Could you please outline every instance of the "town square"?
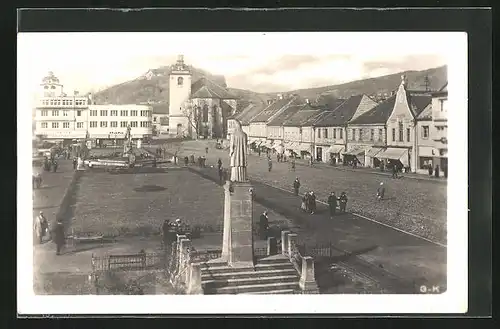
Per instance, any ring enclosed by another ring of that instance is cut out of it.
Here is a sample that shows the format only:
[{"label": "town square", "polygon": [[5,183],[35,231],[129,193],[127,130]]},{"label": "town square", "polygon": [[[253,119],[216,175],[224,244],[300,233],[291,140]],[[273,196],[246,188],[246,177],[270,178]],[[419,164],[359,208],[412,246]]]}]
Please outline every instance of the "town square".
[{"label": "town square", "polygon": [[[36,295],[164,295],[309,294],[439,294],[447,292],[448,192],[448,156],[448,69],[446,56],[428,54],[386,59],[356,59],[366,72],[333,78],[342,65],[353,65],[355,56],[278,54],[275,58],[259,58],[262,66],[239,74],[210,64],[210,58],[179,50],[140,64],[141,74],[130,73],[130,77],[115,76],[105,84],[86,82],[57,67],[55,62],[40,65],[32,112],[33,288]],[[331,68],[332,79],[312,83],[317,67]],[[257,56],[217,60],[237,68],[237,61],[257,62]],[[286,75],[297,74],[298,83],[287,83]]]}]

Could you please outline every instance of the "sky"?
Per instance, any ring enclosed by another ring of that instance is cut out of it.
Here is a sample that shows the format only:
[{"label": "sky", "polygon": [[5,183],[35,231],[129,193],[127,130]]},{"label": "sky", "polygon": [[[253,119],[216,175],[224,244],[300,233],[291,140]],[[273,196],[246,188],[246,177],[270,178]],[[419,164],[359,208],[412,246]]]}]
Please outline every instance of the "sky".
[{"label": "sky", "polygon": [[44,76],[51,70],[60,79],[66,93],[95,91],[139,77],[149,69],[175,63],[178,54],[183,54],[186,63],[214,74],[224,75],[228,86],[260,92],[274,92],[331,85],[409,70],[421,70],[446,65],[454,50],[446,42],[448,33],[384,32],[358,32],[354,33],[336,32],[293,32],[289,33],[22,33],[18,34],[18,69],[24,73],[18,76],[29,89],[35,91]]}]

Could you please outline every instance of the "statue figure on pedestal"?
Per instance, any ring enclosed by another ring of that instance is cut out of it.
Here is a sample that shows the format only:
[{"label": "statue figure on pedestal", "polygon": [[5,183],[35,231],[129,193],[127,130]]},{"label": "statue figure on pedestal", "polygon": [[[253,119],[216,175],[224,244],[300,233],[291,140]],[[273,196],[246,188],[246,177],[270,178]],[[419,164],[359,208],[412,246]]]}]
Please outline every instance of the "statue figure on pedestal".
[{"label": "statue figure on pedestal", "polygon": [[247,182],[247,135],[242,129],[241,123],[237,120],[235,120],[235,126],[234,131],[231,135],[230,142],[230,161],[231,173],[230,182]]},{"label": "statue figure on pedestal", "polygon": [[124,152],[123,150],[124,155],[129,153],[132,149],[131,134],[131,125],[127,126],[127,130],[124,139],[125,139],[124,146]]}]

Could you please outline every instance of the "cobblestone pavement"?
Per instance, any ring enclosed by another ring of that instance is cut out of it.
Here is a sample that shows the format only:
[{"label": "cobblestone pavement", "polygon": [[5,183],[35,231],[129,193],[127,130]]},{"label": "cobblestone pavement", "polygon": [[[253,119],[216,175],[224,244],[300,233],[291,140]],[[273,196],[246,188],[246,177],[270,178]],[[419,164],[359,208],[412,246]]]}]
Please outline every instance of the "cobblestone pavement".
[{"label": "cobblestone pavement", "polygon": [[[326,205],[319,203],[316,215],[306,214],[299,209],[300,199],[292,194],[257,181],[252,181],[256,195],[256,201],[261,204],[287,218],[294,232],[298,233],[299,240],[307,245],[312,245],[330,243],[339,249],[357,255],[356,259],[349,259],[348,262],[353,263],[352,267],[357,268],[370,273],[382,282],[384,287],[394,287],[394,291],[413,293],[418,292],[419,285],[440,285],[441,290],[445,290],[446,276],[446,248],[380,225],[351,214],[343,214],[330,219],[328,213]],[[217,176],[216,168],[196,169],[214,180]],[[324,274],[328,269],[317,269]]]},{"label": "cobblestone pavement", "polygon": [[[297,176],[301,181],[301,193],[307,191],[314,190],[319,200],[325,201],[331,191],[335,191],[338,195],[344,190],[349,197],[348,210],[413,234],[441,243],[446,244],[446,222],[447,188],[446,184],[441,184],[430,181],[411,179],[393,179],[363,171],[358,172],[338,170],[322,167],[312,168],[305,166],[296,166],[296,171],[291,171],[289,163],[277,163],[274,159],[272,171],[268,173],[266,157],[250,154],[248,170],[250,177],[282,189],[291,190],[293,181]],[[215,165],[217,159],[221,158],[224,167],[228,167],[229,157],[227,151],[215,149],[213,142],[209,142],[210,149],[208,154],[204,154],[207,142],[199,141],[183,142],[179,155],[205,155],[209,165]],[[385,183],[386,189],[386,200],[376,201],[376,191],[381,181]]]}]

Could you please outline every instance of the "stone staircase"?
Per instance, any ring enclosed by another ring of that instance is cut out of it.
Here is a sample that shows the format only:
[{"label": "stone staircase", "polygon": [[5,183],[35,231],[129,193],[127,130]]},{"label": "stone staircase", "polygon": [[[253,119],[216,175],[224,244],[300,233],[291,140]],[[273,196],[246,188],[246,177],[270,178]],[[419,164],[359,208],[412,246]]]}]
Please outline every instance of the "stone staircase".
[{"label": "stone staircase", "polygon": [[202,282],[202,286],[204,294],[293,294],[300,291],[299,282],[300,278],[298,273],[288,258],[282,255],[274,255],[259,259],[254,267],[230,267],[223,260],[217,259],[206,262],[201,266]]}]

